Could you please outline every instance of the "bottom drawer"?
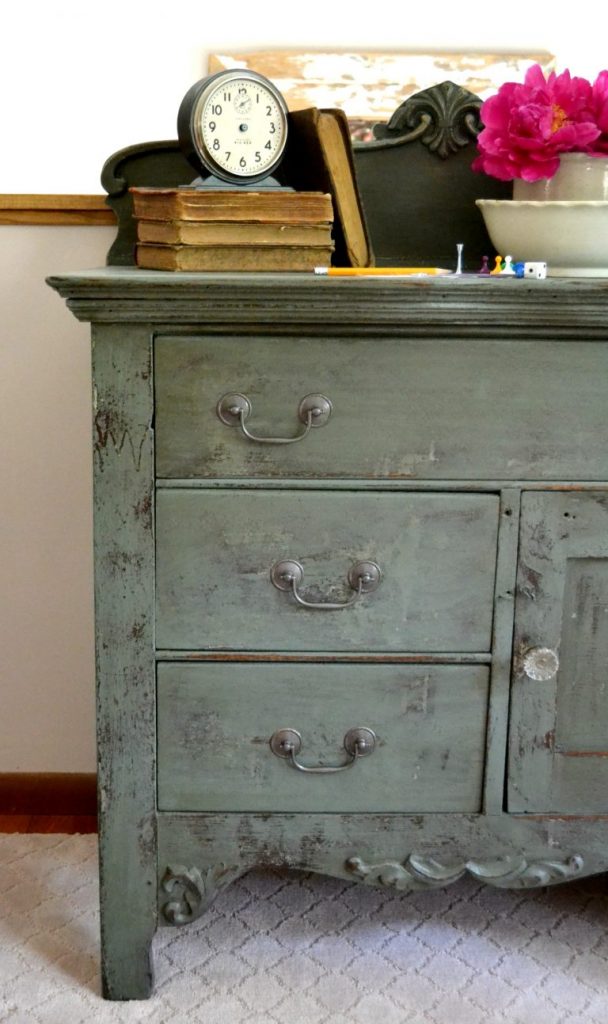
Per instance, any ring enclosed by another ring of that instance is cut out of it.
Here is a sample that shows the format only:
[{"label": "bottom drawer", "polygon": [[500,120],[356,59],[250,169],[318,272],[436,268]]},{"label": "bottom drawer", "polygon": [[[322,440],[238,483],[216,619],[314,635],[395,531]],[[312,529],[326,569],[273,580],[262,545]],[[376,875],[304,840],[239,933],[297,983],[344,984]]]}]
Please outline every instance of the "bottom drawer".
[{"label": "bottom drawer", "polygon": [[[165,663],[158,666],[158,805],[160,810],[194,811],[319,812],[478,812],[481,804],[489,674],[487,666],[256,663],[211,663]],[[286,728],[301,735],[301,748],[295,759],[305,767],[339,767],[353,760],[349,767],[333,773],[304,772],[270,748],[272,734]],[[376,734],[373,752],[352,758],[345,746],[345,735],[360,726]]]}]

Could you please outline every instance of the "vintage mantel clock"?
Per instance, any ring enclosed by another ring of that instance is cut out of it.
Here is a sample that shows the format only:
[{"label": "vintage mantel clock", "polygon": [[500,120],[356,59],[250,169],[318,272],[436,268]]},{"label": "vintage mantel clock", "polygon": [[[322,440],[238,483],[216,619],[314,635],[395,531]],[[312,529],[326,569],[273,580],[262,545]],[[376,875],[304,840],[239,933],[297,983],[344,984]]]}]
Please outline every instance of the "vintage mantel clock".
[{"label": "vintage mantel clock", "polygon": [[178,134],[181,147],[187,158],[199,172],[207,172],[207,176],[198,183],[202,187],[246,187],[254,184],[258,187],[280,187],[271,175],[281,162],[287,141],[288,121],[287,106],[281,94],[272,82],[256,72],[240,69],[232,69],[219,72],[203,79],[192,86],[183,99],[178,114]]}]

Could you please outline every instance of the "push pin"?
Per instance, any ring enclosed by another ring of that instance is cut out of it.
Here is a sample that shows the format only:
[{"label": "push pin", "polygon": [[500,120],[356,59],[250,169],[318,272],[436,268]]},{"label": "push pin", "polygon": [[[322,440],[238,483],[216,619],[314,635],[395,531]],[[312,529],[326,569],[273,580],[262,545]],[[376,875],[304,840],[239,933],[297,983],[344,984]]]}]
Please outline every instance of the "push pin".
[{"label": "push pin", "polygon": [[462,275],[462,263],[463,243],[457,243],[456,247],[457,249],[457,264],[455,272],[456,275]]},{"label": "push pin", "polygon": [[482,264],[478,272],[478,274],[483,276],[490,275],[489,263],[489,259],[487,255],[482,256]]},{"label": "push pin", "polygon": [[490,272],[491,275],[499,275],[502,270],[502,257],[498,254],[495,259],[495,266]]}]

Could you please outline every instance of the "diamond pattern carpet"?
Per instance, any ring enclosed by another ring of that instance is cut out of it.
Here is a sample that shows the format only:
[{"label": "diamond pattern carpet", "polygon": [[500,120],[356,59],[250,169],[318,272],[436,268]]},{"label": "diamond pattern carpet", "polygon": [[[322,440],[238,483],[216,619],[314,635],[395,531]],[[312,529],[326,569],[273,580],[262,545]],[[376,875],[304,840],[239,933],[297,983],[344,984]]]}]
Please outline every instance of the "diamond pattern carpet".
[{"label": "diamond pattern carpet", "polygon": [[155,937],[156,993],[148,1002],[108,1003],[99,996],[96,836],[0,835],[0,1021],[15,1024],[79,1024],[83,1022],[145,1022],[153,1024],[371,1024],[607,1024],[608,1018],[608,892],[604,876],[528,893],[497,890],[466,878],[446,889],[408,896],[309,874],[253,871],[224,891],[206,917],[182,929],[162,928]]}]

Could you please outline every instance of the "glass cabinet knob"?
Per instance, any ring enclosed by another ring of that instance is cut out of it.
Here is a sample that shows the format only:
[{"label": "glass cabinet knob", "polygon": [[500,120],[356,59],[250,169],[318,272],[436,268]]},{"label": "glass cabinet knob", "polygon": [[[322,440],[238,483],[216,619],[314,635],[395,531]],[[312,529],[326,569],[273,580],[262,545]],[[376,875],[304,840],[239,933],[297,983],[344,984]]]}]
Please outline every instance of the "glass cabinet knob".
[{"label": "glass cabinet knob", "polygon": [[522,660],[522,668],[524,673],[531,679],[537,681],[546,681],[552,678],[556,675],[559,668],[559,658],[556,651],[547,647],[538,646],[530,648],[523,653]]}]

